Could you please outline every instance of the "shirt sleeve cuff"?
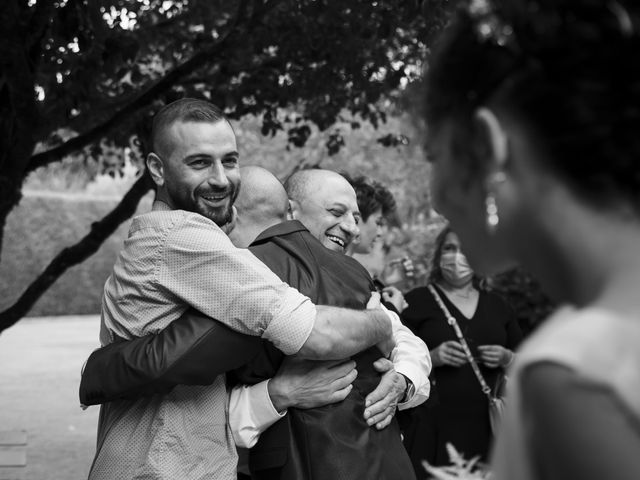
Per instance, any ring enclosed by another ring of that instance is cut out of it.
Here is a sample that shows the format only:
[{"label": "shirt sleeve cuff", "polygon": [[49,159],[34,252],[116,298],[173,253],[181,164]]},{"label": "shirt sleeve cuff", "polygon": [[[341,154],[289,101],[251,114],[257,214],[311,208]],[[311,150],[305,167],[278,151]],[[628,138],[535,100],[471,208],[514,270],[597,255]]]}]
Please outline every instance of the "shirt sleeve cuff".
[{"label": "shirt sleeve cuff", "polygon": [[263,338],[270,341],[281,351],[286,355],[292,355],[298,352],[306,342],[314,326],[317,312],[315,305],[308,298],[292,288],[288,288],[283,295],[280,309],[273,317],[266,329],[262,337]]},{"label": "shirt sleeve cuff", "polygon": [[394,362],[394,368],[396,372],[401,374],[408,378],[413,383],[416,388],[413,395],[404,402],[398,404],[399,410],[403,410],[417,406],[421,404],[427,400],[430,394],[430,381],[423,381],[424,375],[420,368],[411,362],[402,361],[400,362]]},{"label": "shirt sleeve cuff", "polygon": [[277,412],[269,397],[268,390],[268,379],[255,385],[249,386],[245,385],[234,387],[230,394],[229,401],[229,423],[235,443],[238,447],[249,448],[254,446],[263,432],[286,414],[286,410],[281,413]]},{"label": "shirt sleeve cuff", "polygon": [[281,412],[277,411],[272,402],[268,392],[268,384],[270,379],[253,386],[257,388],[252,390],[252,403],[254,407],[253,415],[256,428],[262,432],[274,423],[285,416],[288,410]]}]

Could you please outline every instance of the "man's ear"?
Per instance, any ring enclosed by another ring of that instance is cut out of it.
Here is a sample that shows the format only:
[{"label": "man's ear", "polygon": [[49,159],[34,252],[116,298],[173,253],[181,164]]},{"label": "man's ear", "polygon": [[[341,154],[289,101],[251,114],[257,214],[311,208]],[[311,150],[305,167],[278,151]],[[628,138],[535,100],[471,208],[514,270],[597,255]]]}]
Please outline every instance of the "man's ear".
[{"label": "man's ear", "polygon": [[488,149],[487,168],[488,172],[503,172],[506,166],[508,157],[508,142],[507,135],[499,119],[493,111],[486,107],[481,107],[476,111],[475,116],[476,121],[480,124],[482,130],[486,135],[485,139]]},{"label": "man's ear", "polygon": [[294,220],[298,218],[299,211],[300,207],[298,202],[294,200],[290,199],[289,198],[288,205],[289,203],[287,215],[288,220]]},{"label": "man's ear", "polygon": [[164,182],[164,169],[162,160],[154,153],[152,152],[148,154],[146,160],[146,164],[150,174],[155,184],[159,187],[163,186]]}]

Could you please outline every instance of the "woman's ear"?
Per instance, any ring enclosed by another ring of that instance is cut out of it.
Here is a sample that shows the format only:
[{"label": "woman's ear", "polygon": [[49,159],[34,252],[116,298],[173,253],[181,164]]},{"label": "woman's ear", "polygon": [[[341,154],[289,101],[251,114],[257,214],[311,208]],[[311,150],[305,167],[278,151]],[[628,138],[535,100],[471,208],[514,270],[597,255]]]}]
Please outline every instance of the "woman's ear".
[{"label": "woman's ear", "polygon": [[498,118],[492,110],[486,107],[480,107],[475,114],[475,119],[480,125],[481,129],[486,135],[485,139],[488,147],[488,171],[491,172],[503,171],[506,167],[508,156],[508,142],[506,133]]},{"label": "woman's ear", "polygon": [[162,160],[153,152],[148,154],[146,161],[147,167],[152,178],[155,184],[159,187],[164,184],[164,170]]}]

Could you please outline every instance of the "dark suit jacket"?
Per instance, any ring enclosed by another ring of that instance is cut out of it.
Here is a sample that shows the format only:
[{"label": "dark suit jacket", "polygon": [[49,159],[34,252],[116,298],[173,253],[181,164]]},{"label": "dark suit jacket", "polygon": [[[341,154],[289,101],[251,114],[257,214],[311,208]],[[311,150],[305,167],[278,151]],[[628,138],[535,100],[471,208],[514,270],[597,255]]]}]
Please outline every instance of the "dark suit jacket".
[{"label": "dark suit jacket", "polygon": [[[395,419],[390,426],[380,431],[368,426],[363,417],[365,397],[378,385],[381,376],[373,368],[373,362],[383,356],[375,346],[355,356],[358,373],[351,392],[343,402],[318,408],[304,410],[292,408],[285,417],[262,434],[257,444],[250,452],[249,465],[254,478],[288,480],[321,479],[374,479],[385,480],[414,478],[414,474],[408,457],[401,442],[399,429]],[[267,229],[250,246],[251,251],[284,281],[309,297],[315,304],[364,309],[374,287],[371,277],[363,266],[350,257],[327,249],[298,221],[289,221]],[[263,350],[249,363],[228,376],[241,383],[252,384],[274,376],[284,356],[268,342],[263,342]]]}]

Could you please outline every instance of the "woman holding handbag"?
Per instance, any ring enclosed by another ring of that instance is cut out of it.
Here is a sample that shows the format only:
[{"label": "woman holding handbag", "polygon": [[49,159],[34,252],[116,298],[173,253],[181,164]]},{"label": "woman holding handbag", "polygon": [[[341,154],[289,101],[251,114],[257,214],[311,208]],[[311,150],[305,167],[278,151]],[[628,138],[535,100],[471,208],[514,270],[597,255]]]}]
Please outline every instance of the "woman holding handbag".
[{"label": "woman holding handbag", "polygon": [[445,227],[436,239],[429,286],[416,288],[407,294],[406,299],[409,307],[402,312],[403,322],[425,341],[430,351],[433,367],[431,377],[433,386],[431,396],[427,403],[414,409],[403,418],[405,443],[419,478],[424,478],[425,473],[420,461],[425,460],[434,465],[449,464],[449,458],[445,444],[450,443],[467,457],[479,455],[482,460],[486,459],[492,439],[487,390],[496,384],[504,369],[514,358],[513,350],[521,339],[521,332],[512,311],[499,296],[478,287],[474,274],[461,251],[459,239],[450,227]]}]

